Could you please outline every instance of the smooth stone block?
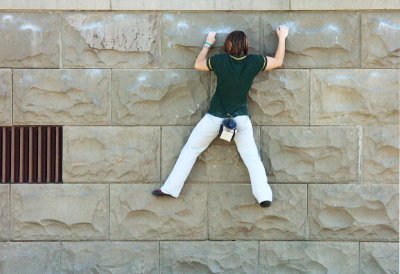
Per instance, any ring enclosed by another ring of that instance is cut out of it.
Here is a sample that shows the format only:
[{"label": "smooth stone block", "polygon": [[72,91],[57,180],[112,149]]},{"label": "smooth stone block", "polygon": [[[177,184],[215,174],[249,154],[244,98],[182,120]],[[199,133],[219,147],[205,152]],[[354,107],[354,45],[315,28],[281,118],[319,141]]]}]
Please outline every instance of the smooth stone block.
[{"label": "smooth stone block", "polygon": [[111,70],[91,69],[20,69],[14,70],[13,81],[14,89],[13,104],[14,124],[31,125],[103,125],[110,124],[111,116],[110,103],[111,105]]},{"label": "smooth stone block", "polygon": [[183,273],[187,274],[216,273],[257,273],[258,269],[258,242],[254,241],[195,241],[170,242],[164,241],[160,243],[160,267],[163,273]]},{"label": "smooth stone block", "polygon": [[308,214],[310,233],[310,239],[314,240],[365,241],[399,241],[399,193],[398,186],[392,185],[309,185],[309,204]]},{"label": "smooth stone block", "polygon": [[62,17],[62,59],[64,67],[129,68],[148,68],[158,66],[160,39],[159,41],[160,16],[156,13],[152,12],[148,13],[137,12],[129,13],[105,12],[65,12]]},{"label": "smooth stone block", "polygon": [[274,127],[261,127],[261,134],[262,138],[261,144],[262,158],[266,166],[267,171],[271,181],[278,182],[308,182],[312,183],[325,182],[352,182],[358,180],[358,158],[359,146],[358,148],[359,134],[358,129],[354,127]]},{"label": "smooth stone block", "polygon": [[55,12],[37,12],[33,13],[25,12],[1,12],[0,15],[0,47],[0,67],[8,67],[19,68],[23,67],[38,68],[55,68],[59,67],[59,59],[60,54],[59,49],[59,40],[61,27],[60,20],[60,14]]},{"label": "smooth stone block", "polygon": [[12,124],[12,70],[10,69],[0,69],[0,126],[11,126]]},{"label": "smooth stone block", "polygon": [[207,238],[207,184],[186,185],[180,194],[180,198],[166,197],[159,197],[153,196],[151,192],[160,186],[153,184],[115,184],[111,186],[110,205],[111,207],[110,238],[114,240],[203,240]]},{"label": "smooth stone block", "polygon": [[73,1],[67,0],[34,0],[36,1],[28,0],[17,0],[19,1],[11,0],[0,0],[0,9],[24,9],[37,10],[35,9],[44,10],[89,10],[106,10],[110,9],[110,0],[77,0]]},{"label": "smooth stone block", "polygon": [[368,242],[360,242],[360,273],[371,274],[399,273],[399,243],[397,242],[392,243]]},{"label": "smooth stone block", "polygon": [[312,70],[311,75],[311,125],[399,125],[399,99],[400,71],[387,69],[383,70],[357,69],[352,70]]},{"label": "smooth stone block", "polygon": [[111,273],[115,274],[138,273],[159,273],[159,243],[155,242],[108,242],[62,242],[62,253],[61,268],[63,274],[94,273]]},{"label": "smooth stone block", "polygon": [[[9,226],[10,216],[9,191],[10,185],[8,184],[2,184],[4,185],[0,185],[0,241],[5,241],[9,240]],[[1,254],[0,256],[0,262],[1,260]]]},{"label": "smooth stone block", "polygon": [[272,241],[267,242],[260,242],[260,273],[335,273],[358,274],[359,268],[359,246],[357,242],[312,242],[300,241],[296,242]]},{"label": "smooth stone block", "polygon": [[289,68],[340,68],[359,67],[360,61],[360,22],[358,13],[346,12],[341,13],[324,11],[326,12],[315,12],[265,13],[261,14],[262,52],[266,55],[274,57],[278,43],[278,37],[276,34],[276,30],[279,25],[287,25],[289,28],[289,32],[286,42],[286,51],[283,66]]},{"label": "smooth stone block", "polygon": [[369,68],[400,68],[400,12],[386,12],[374,13],[366,13],[362,15],[362,67]]},{"label": "smooth stone block", "polygon": [[399,157],[400,153],[399,136],[399,127],[363,127],[362,162],[362,179],[363,183],[388,183],[399,184]]},{"label": "smooth stone block", "polygon": [[160,182],[160,127],[121,127],[111,126],[109,127],[101,126],[72,127],[64,127],[63,134],[63,182],[104,183],[126,182],[133,183],[137,182],[144,183]]},{"label": "smooth stone block", "polygon": [[246,10],[255,10],[259,11],[266,10],[289,10],[289,0],[242,0],[238,1],[224,0],[215,0],[215,10],[237,10],[241,11]]},{"label": "smooth stone block", "polygon": [[20,184],[11,186],[11,240],[79,240],[108,239],[109,231],[109,187],[106,185],[77,185],[55,184]]},{"label": "smooth stone block", "polygon": [[210,184],[209,205],[209,239],[216,240],[236,240],[240,239],[247,240],[297,240],[306,238],[307,206],[307,184],[300,184],[270,185],[273,193],[273,201],[270,207],[264,208],[259,205],[252,193],[251,184]]},{"label": "smooth stone block", "polygon": [[167,0],[169,1],[162,0],[140,1],[118,0],[111,0],[111,6],[112,10],[159,10],[163,11],[168,10],[214,10],[214,0],[198,0],[194,1],[180,0]]},{"label": "smooth stone block", "polygon": [[209,74],[204,72],[198,72],[194,70],[124,70],[114,69],[112,79],[113,84],[112,99],[112,114],[113,124],[140,125],[191,125],[196,123],[208,109],[210,88],[209,81]]},{"label": "smooth stone block", "polygon": [[291,0],[291,10],[365,10],[376,9],[380,10],[393,9],[400,9],[400,2],[397,0],[355,0],[351,1],[345,0],[333,0],[329,1],[311,0]]}]

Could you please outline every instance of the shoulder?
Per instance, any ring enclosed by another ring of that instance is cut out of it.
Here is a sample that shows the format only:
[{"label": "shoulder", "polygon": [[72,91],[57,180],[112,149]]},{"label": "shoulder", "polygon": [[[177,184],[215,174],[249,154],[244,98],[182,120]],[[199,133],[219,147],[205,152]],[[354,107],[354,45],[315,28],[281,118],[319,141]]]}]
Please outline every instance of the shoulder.
[{"label": "shoulder", "polygon": [[220,65],[218,64],[223,64],[224,61],[228,55],[229,54],[223,53],[217,53],[207,58],[207,66],[211,71],[216,70],[214,69]]},{"label": "shoulder", "polygon": [[267,63],[267,59],[266,56],[259,54],[249,54],[250,59],[255,66],[259,71],[264,71],[266,67]]}]

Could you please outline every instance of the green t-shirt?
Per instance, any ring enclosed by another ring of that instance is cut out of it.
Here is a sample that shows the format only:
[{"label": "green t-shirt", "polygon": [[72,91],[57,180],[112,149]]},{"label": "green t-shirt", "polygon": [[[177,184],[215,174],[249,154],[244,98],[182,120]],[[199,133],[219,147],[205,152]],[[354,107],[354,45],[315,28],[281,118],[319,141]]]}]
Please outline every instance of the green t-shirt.
[{"label": "green t-shirt", "polygon": [[215,92],[211,100],[209,109],[207,112],[215,116],[223,118],[228,117],[228,113],[233,117],[241,115],[248,115],[248,107],[247,96],[253,81],[253,80],[258,73],[265,70],[267,63],[267,59],[265,56],[257,54],[251,54],[241,57],[237,57],[224,53],[220,53],[207,58],[207,67],[217,75],[217,84]]}]

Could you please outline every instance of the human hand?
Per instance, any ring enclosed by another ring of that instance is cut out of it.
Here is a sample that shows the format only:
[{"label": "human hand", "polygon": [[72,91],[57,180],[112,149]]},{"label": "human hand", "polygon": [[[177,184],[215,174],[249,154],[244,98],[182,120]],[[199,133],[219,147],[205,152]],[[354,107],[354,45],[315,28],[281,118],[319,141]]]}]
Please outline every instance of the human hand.
[{"label": "human hand", "polygon": [[289,29],[288,27],[284,25],[280,25],[279,27],[278,25],[277,31],[276,29],[277,34],[280,39],[285,39],[288,35]]},{"label": "human hand", "polygon": [[209,32],[209,33],[206,40],[207,41],[211,44],[214,44],[216,40],[215,35],[216,37],[216,32]]}]

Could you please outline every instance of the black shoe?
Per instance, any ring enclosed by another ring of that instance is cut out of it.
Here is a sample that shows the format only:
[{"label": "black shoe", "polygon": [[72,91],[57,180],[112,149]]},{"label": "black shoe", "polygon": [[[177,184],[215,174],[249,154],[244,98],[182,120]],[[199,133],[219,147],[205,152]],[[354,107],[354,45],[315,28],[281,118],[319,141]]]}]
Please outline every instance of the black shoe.
[{"label": "black shoe", "polygon": [[173,197],[169,194],[165,193],[160,190],[162,189],[155,189],[157,190],[153,190],[152,193],[154,196],[169,196]]},{"label": "black shoe", "polygon": [[270,206],[272,202],[270,201],[264,201],[260,203],[260,206],[263,207],[269,207]]}]

